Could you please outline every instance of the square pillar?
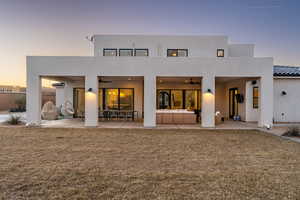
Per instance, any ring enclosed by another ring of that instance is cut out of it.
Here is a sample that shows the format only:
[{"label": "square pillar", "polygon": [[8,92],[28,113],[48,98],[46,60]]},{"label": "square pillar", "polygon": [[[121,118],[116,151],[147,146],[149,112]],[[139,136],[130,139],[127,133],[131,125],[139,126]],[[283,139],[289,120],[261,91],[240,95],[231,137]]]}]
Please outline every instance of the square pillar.
[{"label": "square pillar", "polygon": [[156,76],[144,76],[144,127],[155,127],[156,125]]},{"label": "square pillar", "polygon": [[260,78],[259,96],[260,94],[259,103],[259,109],[260,113],[258,125],[260,127],[265,127],[269,126],[272,127],[273,125],[273,76],[264,76]]},{"label": "square pillar", "polygon": [[30,125],[40,125],[41,121],[41,77],[37,75],[33,75],[29,70],[27,73],[27,79],[26,98],[26,112],[27,124]]},{"label": "square pillar", "polygon": [[[98,126],[98,77],[95,75],[86,75],[85,78],[85,126],[95,127]],[[91,91],[88,90],[91,89]]]},{"label": "square pillar", "polygon": [[71,102],[73,105],[73,88],[71,83],[69,82],[64,82],[64,85],[60,85],[60,84],[55,86],[56,88],[56,107],[60,107],[61,106],[67,101]]},{"label": "square pillar", "polygon": [[[215,127],[215,77],[211,75],[207,75],[202,78],[202,98],[201,117],[201,123],[202,127]],[[209,91],[210,89],[210,93]]]}]

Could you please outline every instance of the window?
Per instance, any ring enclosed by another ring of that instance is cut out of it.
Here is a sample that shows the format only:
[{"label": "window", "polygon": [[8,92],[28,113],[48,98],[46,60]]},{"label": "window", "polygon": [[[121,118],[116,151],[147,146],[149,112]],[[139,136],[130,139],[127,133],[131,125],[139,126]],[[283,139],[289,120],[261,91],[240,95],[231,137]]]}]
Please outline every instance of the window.
[{"label": "window", "polygon": [[119,56],[133,56],[133,49],[119,49]]},{"label": "window", "polygon": [[167,56],[170,57],[187,57],[188,55],[188,50],[186,49],[168,49],[167,52]]},{"label": "window", "polygon": [[253,87],[253,108],[257,109],[259,106],[259,92],[258,87]]},{"label": "window", "polygon": [[105,89],[105,110],[117,110],[118,108],[119,101],[118,94],[118,89]]},{"label": "window", "polygon": [[120,89],[119,96],[120,102],[119,109],[122,110],[134,110],[134,101],[133,96],[134,98],[133,89]]},{"label": "window", "polygon": [[217,57],[224,57],[224,49],[217,49]]},{"label": "window", "polygon": [[171,90],[171,109],[183,109],[183,91],[181,90]]},{"label": "window", "polygon": [[186,90],[185,95],[185,108],[188,110],[197,110],[199,107],[199,103],[198,98],[200,98],[199,91],[195,90]]},{"label": "window", "polygon": [[148,49],[135,49],[135,56],[148,56],[149,54],[148,53]]},{"label": "window", "polygon": [[103,49],[103,56],[117,56],[117,49]]}]

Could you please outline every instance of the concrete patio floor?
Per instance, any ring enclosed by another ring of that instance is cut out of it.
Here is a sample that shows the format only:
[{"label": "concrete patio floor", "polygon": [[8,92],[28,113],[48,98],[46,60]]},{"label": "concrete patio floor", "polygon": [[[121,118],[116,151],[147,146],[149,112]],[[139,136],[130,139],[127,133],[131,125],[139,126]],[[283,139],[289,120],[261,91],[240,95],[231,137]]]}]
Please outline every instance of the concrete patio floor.
[{"label": "concrete patio floor", "polygon": [[[192,124],[188,125],[178,124],[158,124],[154,129],[184,129],[215,130],[257,130],[269,133],[270,134],[281,137],[281,138],[294,141],[300,143],[300,138],[296,137],[285,137],[281,135],[286,131],[289,126],[296,125],[300,126],[299,124],[288,124],[283,125],[275,124],[273,128],[269,130],[263,128],[259,128],[256,123],[236,121],[229,120],[215,126],[215,128],[205,128],[200,126],[200,124]],[[85,128],[83,119],[63,119],[59,120],[54,120],[50,121],[42,120],[41,127],[50,128]],[[97,128],[101,128],[116,129],[120,128],[135,129],[143,129],[143,122],[123,121],[99,121]]]},{"label": "concrete patio floor", "polygon": [[[51,120],[53,121],[42,120],[42,124],[41,125],[42,127],[57,128],[84,128],[84,120],[82,119],[62,119],[60,120]],[[122,121],[99,121],[97,128],[144,128],[142,122]],[[218,125],[214,128],[209,128],[212,129],[240,129],[249,130],[258,129],[257,124],[258,123],[249,123],[236,121],[232,121],[228,120],[230,121],[226,121],[223,123]],[[200,126],[200,124],[159,124],[154,128],[159,129],[207,129]]]}]

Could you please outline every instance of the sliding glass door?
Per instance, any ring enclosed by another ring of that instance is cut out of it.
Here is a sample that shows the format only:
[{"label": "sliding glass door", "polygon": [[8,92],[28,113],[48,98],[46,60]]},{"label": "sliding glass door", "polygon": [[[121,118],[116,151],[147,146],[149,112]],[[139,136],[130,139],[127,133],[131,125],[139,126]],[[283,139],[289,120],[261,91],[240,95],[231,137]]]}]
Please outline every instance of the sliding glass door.
[{"label": "sliding glass door", "polygon": [[180,109],[195,110],[199,110],[201,106],[200,105],[201,98],[200,97],[200,90],[198,89],[158,89],[157,92],[157,109]]},{"label": "sliding glass door", "polygon": [[104,92],[104,97],[98,97],[100,98],[104,98],[103,105],[104,110],[134,110],[134,89],[130,88],[130,89],[117,88],[109,89],[104,88],[106,89],[102,89]]},{"label": "sliding glass door", "polygon": [[[134,110],[134,89],[132,88],[101,88],[99,89],[98,98],[98,106],[100,111],[107,110]],[[74,88],[74,99],[75,117],[84,117],[85,107],[85,89],[83,88]]]}]

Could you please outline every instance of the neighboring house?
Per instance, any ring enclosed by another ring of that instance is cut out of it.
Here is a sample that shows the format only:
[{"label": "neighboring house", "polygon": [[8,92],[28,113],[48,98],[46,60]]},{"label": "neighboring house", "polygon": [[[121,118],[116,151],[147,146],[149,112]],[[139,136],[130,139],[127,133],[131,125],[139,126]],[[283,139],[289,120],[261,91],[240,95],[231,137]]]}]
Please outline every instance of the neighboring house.
[{"label": "neighboring house", "polygon": [[[214,127],[219,118],[226,120],[239,117],[242,121],[253,122],[258,122],[258,126],[272,126],[273,122],[299,122],[300,118],[297,105],[300,82],[296,74],[288,75],[280,75],[287,70],[291,70],[295,68],[275,67],[275,74],[273,78],[273,58],[262,58],[254,57],[254,44],[228,44],[228,36],[186,36],[132,35],[94,35],[91,40],[94,45],[94,56],[50,56],[27,56],[27,117],[29,123],[40,123],[41,117],[41,100],[40,96],[41,88],[41,77],[61,82],[61,84],[56,84],[56,105],[60,106],[67,100],[73,103],[75,110],[75,117],[85,117],[85,126],[97,126],[99,117],[103,117],[103,113],[107,111],[135,111],[140,122],[142,120],[145,127],[154,127],[158,123],[198,123],[205,127]],[[195,117],[194,112],[201,116]],[[216,118],[216,112],[220,114]]]}]

